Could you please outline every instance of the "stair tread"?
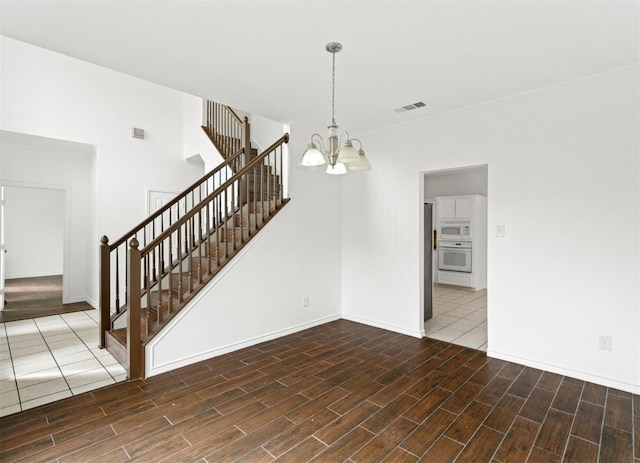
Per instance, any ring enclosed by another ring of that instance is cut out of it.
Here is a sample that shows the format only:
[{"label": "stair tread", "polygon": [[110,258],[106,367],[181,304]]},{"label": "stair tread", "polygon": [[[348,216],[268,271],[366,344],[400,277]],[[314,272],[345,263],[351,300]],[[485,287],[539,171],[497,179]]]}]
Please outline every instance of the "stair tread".
[{"label": "stair tread", "polygon": [[127,341],[127,329],[125,328],[121,328],[117,329],[113,329],[108,331],[107,333],[120,343],[124,345],[126,345]]}]

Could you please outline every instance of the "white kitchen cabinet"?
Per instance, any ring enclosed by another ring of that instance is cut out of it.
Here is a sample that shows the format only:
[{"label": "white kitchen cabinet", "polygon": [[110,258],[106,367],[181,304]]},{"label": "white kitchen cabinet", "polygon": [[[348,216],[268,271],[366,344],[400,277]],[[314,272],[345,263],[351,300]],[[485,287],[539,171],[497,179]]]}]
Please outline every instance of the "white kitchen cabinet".
[{"label": "white kitchen cabinet", "polygon": [[[486,197],[479,195],[460,195],[458,196],[444,196],[435,198],[437,210],[436,214],[437,220],[436,229],[440,231],[440,225],[447,226],[458,223],[468,223],[473,231],[467,241],[471,241],[472,256],[471,263],[471,272],[440,270],[436,264],[435,283],[468,287],[476,290],[486,288],[487,272],[487,204]],[[442,239],[439,235],[438,239]]]},{"label": "white kitchen cabinet", "polygon": [[461,198],[455,199],[455,218],[473,218],[474,214],[474,202],[475,198],[470,197],[468,198]]},{"label": "white kitchen cabinet", "polygon": [[437,212],[438,218],[442,219],[451,218],[455,218],[455,199],[451,198],[437,198]]},{"label": "white kitchen cabinet", "polygon": [[475,196],[470,196],[468,197],[440,197],[436,198],[437,202],[437,214],[439,219],[444,219],[463,218],[468,219],[473,218],[474,212],[474,204]]},{"label": "white kitchen cabinet", "polygon": [[436,283],[474,288],[474,275],[471,273],[451,272],[442,270],[438,272]]}]

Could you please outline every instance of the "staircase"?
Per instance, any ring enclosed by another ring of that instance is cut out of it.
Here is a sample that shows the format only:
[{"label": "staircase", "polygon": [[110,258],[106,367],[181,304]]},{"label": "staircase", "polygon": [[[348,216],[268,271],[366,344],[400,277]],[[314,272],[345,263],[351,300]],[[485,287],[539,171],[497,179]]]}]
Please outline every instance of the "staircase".
[{"label": "staircase", "polygon": [[100,346],[112,353],[128,371],[129,380],[144,377],[144,346],[202,289],[214,278],[290,199],[283,197],[282,179],[283,167],[282,145],[288,141],[287,133],[261,153],[251,148],[249,123],[247,119],[242,120],[228,107],[212,102],[207,102],[204,130],[224,158],[222,163],[125,235],[111,244],[106,236],[101,237],[100,256]]}]

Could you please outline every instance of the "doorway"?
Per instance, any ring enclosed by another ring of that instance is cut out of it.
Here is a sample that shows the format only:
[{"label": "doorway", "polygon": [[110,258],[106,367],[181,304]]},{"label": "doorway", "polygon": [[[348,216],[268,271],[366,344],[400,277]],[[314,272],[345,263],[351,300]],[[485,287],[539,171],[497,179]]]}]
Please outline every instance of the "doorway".
[{"label": "doorway", "polygon": [[86,310],[92,307],[85,303],[63,305],[65,289],[69,287],[63,283],[63,275],[67,266],[65,253],[67,230],[68,226],[66,216],[68,192],[66,187],[58,187],[31,185],[10,184],[2,186],[3,206],[3,231],[2,235],[3,247],[3,309],[0,315],[3,322],[12,321],[80,310]]},{"label": "doorway", "polygon": [[[488,165],[481,165],[424,172],[422,178],[423,184],[421,201],[434,205],[433,221],[429,224],[427,220],[421,221],[423,229],[420,235],[424,237],[423,256],[425,281],[422,293],[424,297],[424,336],[486,351],[488,342],[487,297],[487,285],[469,287],[466,283],[454,284],[436,283],[445,279],[438,277],[438,251],[440,245],[436,230],[438,221],[436,197],[480,196],[488,199]],[[484,229],[482,243],[474,241],[472,245],[476,250],[480,246],[484,246],[483,252],[486,253],[486,208],[480,222]],[[428,305],[433,315],[428,319]],[[482,270],[486,273],[486,259]],[[426,300],[432,292],[432,300]],[[431,281],[426,277],[431,274]]]},{"label": "doorway", "polygon": [[[4,210],[13,217],[2,217],[5,234],[12,232],[6,228],[26,224],[24,232],[30,235],[31,245],[25,250],[19,248],[20,242],[5,243],[7,254],[1,253],[7,262],[4,277],[12,278],[59,274],[63,275],[63,304],[83,302],[97,306],[96,245],[91,237],[96,235],[96,194],[97,150],[93,145],[12,132],[0,131],[0,159],[2,166],[0,187],[12,197],[7,197],[5,207],[11,209],[13,203],[24,204],[19,214]],[[43,267],[46,262],[47,267],[33,270],[25,267],[39,264]],[[25,197],[37,195],[41,197],[29,202]],[[59,252],[55,258],[48,253]],[[34,218],[29,212],[34,212],[38,215]],[[57,261],[57,268],[52,266]],[[38,238],[32,239],[36,233]]]}]

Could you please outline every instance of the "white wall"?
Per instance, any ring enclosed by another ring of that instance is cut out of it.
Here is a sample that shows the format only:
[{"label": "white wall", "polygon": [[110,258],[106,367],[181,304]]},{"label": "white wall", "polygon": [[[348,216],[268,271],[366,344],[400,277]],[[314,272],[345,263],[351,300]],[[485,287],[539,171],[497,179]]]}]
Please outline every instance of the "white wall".
[{"label": "white wall", "polygon": [[252,143],[261,152],[267,148],[279,138],[282,136],[283,130],[283,124],[257,115],[252,115],[251,120],[251,133]]},{"label": "white wall", "polygon": [[[319,172],[311,172],[292,169],[290,180],[291,201],[248,246],[247,252],[242,255],[217,283],[197,295],[198,303],[189,305],[179,313],[166,329],[147,346],[147,374],[152,375],[267,339],[340,317],[341,263],[341,229],[340,225],[342,180]],[[301,126],[291,127],[291,138],[289,144],[293,164],[306,147],[312,132]],[[309,298],[309,307],[303,307],[304,296]]]},{"label": "white wall", "polygon": [[5,230],[6,244],[8,252],[6,256],[6,279],[34,277],[53,275],[63,275],[63,265],[64,215],[65,209],[65,190],[16,187],[5,187]]},{"label": "white wall", "polygon": [[[2,131],[0,139],[0,158],[2,162],[2,170],[0,174],[0,185],[43,188],[50,192],[62,191],[64,195],[64,208],[59,218],[64,224],[64,232],[63,241],[58,243],[64,255],[63,260],[63,299],[64,303],[87,301],[95,305],[96,298],[91,298],[88,274],[87,270],[92,252],[95,248],[90,241],[90,228],[91,219],[95,214],[95,202],[91,201],[95,177],[92,173],[96,160],[94,147],[90,145],[66,142],[45,138]],[[19,217],[7,217],[5,223],[7,229],[15,227],[25,238],[27,233],[36,232],[46,236],[48,229],[26,229]],[[28,188],[19,188],[19,199],[28,193]],[[43,214],[51,214],[51,209],[44,210],[40,206],[39,211]],[[12,256],[22,260],[28,256]],[[14,265],[7,263],[7,272]]]},{"label": "white wall", "polygon": [[186,160],[194,156],[200,156],[205,166],[204,171],[209,172],[221,162],[222,158],[202,128],[203,122],[203,99],[189,94],[182,94],[183,104],[183,115],[182,119],[183,133],[183,153]]},{"label": "white wall", "polygon": [[[97,154],[95,196],[95,225],[91,224],[89,242],[93,245],[88,266],[90,298],[97,299],[97,255],[100,235],[107,235],[112,243],[145,217],[146,188],[179,192],[203,174],[202,166],[185,163],[183,151],[183,93],[8,38],[1,37],[2,62],[1,89],[2,97],[1,120],[3,130],[95,145]],[[144,128],[145,140],[131,138],[132,127]]]},{"label": "white wall", "polygon": [[[488,163],[488,229],[493,231],[498,223],[507,226],[505,239],[488,233],[488,311],[489,355],[640,393],[640,232],[638,67],[634,67],[463,111],[358,136],[365,142],[373,169],[364,176],[349,176],[344,182],[342,316],[417,334],[421,331],[420,209],[423,198],[420,188],[421,172]],[[598,334],[612,336],[614,349],[609,353],[598,349]]]}]

